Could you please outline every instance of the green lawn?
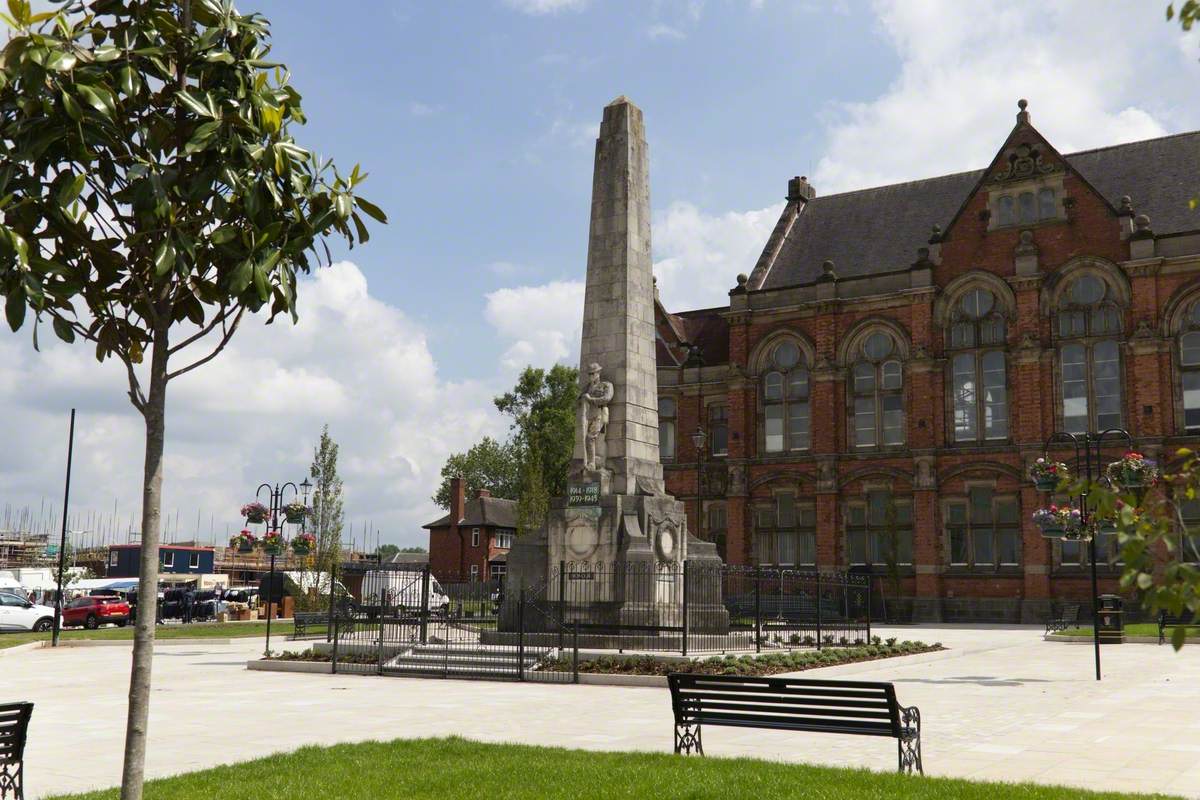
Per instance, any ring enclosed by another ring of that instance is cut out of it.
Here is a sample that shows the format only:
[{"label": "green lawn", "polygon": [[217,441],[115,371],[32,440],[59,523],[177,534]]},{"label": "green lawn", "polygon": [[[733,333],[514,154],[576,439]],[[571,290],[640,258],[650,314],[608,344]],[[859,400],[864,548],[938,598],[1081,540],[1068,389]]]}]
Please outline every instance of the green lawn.
[{"label": "green lawn", "polygon": [[[810,798],[817,800],[1050,800],[1166,797],[1162,795],[1100,793],[1050,786],[972,782],[740,759],[685,757],[662,754],[601,752],[478,743],[456,738],[337,745],[329,748],[308,747],[294,752],[149,782],[146,800],[188,800],[230,797],[270,800],[311,800],[315,798],[369,798],[373,800],[453,800],[474,796],[491,800],[555,800],[651,798],[658,800],[700,800]],[[120,791],[112,790],[68,796],[74,800],[117,800]],[[894,748],[892,741],[860,736],[862,748]],[[670,730],[664,730],[664,743],[670,742]]]},{"label": "green lawn", "polygon": [[[1127,636],[1147,636],[1158,637],[1158,628],[1157,623],[1133,623],[1125,626],[1125,632]],[[1091,637],[1094,633],[1091,625],[1083,627],[1074,627],[1058,632],[1062,635],[1073,636],[1084,636]]]},{"label": "green lawn", "polygon": [[[187,625],[163,625],[158,627],[156,634],[157,640],[207,638],[237,638],[265,636],[266,621],[242,623],[198,623]],[[133,640],[133,626],[119,628],[110,626],[91,631],[74,629],[64,630],[61,635],[62,640],[80,639],[99,640]],[[50,641],[51,633],[18,632],[0,634],[0,650],[36,641]],[[289,636],[294,630],[290,620],[272,621],[271,631],[273,640],[276,635]],[[314,635],[319,631],[313,626],[309,626],[308,631]]]}]

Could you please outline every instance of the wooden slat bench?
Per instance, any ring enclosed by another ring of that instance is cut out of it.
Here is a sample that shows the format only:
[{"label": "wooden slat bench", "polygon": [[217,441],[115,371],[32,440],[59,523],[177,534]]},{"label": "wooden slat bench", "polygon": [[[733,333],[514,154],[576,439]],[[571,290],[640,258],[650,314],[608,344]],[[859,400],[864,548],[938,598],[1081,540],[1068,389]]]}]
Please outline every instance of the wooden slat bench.
[{"label": "wooden slat bench", "polygon": [[880,736],[898,739],[898,771],[923,773],[920,742],[920,715],[917,707],[903,707],[897,703],[893,683],[822,680],[803,680],[767,677],[719,676],[673,673],[668,676],[675,721],[675,752],[703,754],[701,727],[707,725]]},{"label": "wooden slat bench", "polygon": [[1065,630],[1077,624],[1080,610],[1080,604],[1076,603],[1072,604],[1064,604],[1058,610],[1054,612],[1046,619],[1046,634],[1055,633],[1059,631]]},{"label": "wooden slat bench", "polygon": [[1164,611],[1160,611],[1158,618],[1158,632],[1160,645],[1165,642],[1165,633],[1168,628],[1184,627],[1193,628],[1200,628],[1200,621],[1188,616],[1179,616],[1171,615]]},{"label": "wooden slat bench", "polygon": [[33,709],[33,703],[23,702],[22,703],[0,704],[0,800],[23,800],[23,752],[26,741],[29,720]]}]

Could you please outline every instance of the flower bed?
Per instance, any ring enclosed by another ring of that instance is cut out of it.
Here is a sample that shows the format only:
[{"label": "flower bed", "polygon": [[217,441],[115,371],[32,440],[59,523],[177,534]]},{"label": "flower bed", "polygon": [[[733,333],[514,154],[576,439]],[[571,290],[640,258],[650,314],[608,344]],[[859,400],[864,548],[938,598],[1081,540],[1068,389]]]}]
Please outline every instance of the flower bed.
[{"label": "flower bed", "polygon": [[[332,659],[331,652],[319,653],[310,650],[304,651],[283,651],[273,654],[269,660],[284,661],[315,662],[329,663]],[[378,656],[374,653],[339,653],[337,663],[362,664],[374,665],[378,663]]]},{"label": "flower bed", "polygon": [[[835,665],[870,661],[920,653],[937,652],[946,649],[939,643],[930,644],[890,639],[885,643],[853,647],[736,656],[732,655],[716,656],[694,661],[667,660],[652,656],[630,657],[613,657],[605,656],[592,660],[580,661],[578,668],[583,673],[665,676],[670,673],[761,676],[800,671]],[[549,660],[541,669],[569,671],[572,667],[570,657]]]}]

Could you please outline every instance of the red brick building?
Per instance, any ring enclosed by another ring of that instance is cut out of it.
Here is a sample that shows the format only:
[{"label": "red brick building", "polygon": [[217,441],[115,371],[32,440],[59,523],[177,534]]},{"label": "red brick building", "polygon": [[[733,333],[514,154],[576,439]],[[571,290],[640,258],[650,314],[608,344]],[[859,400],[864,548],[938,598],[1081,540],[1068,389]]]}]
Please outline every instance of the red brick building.
[{"label": "red brick building", "polygon": [[[719,544],[728,563],[871,569],[917,620],[1032,620],[1044,613],[1051,598],[1088,598],[1086,546],[1043,539],[1029,517],[1045,501],[1024,474],[1051,432],[1126,428],[1142,451],[1152,455],[1196,442],[1200,431],[1200,216],[1188,204],[1200,191],[1200,132],[1062,155],[1033,127],[1022,101],[1016,124],[986,169],[822,197],[802,177],[789,180],[786,206],[750,275],[739,275],[727,307],[672,313],[658,305],[660,441],[669,491],[685,502],[692,530]],[[1116,588],[1115,542],[1100,540],[1102,591]],[[703,453],[692,442],[698,427],[706,434]],[[890,550],[899,567],[885,568]]]},{"label": "red brick building", "polygon": [[480,490],[474,498],[466,501],[464,479],[454,477],[451,481],[451,501],[449,513],[441,518],[424,526],[429,532],[429,563],[432,574],[444,582],[491,580],[501,579],[506,571],[507,554],[516,532],[516,501],[492,497],[487,490]]}]

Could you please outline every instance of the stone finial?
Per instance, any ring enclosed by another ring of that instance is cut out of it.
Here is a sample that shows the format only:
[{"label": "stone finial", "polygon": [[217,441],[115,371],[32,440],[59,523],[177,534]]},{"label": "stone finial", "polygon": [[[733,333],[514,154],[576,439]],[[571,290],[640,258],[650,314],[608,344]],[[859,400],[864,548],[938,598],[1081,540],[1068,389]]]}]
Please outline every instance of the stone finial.
[{"label": "stone finial", "polygon": [[1118,212],[1120,215],[1127,216],[1133,216],[1134,212],[1131,197],[1127,195],[1125,195],[1120,198],[1120,202]]},{"label": "stone finial", "polygon": [[930,256],[930,248],[925,246],[917,248],[917,258],[911,267],[916,268],[923,268],[931,265]]},{"label": "stone finial", "polygon": [[1152,238],[1154,235],[1151,226],[1150,218],[1145,214],[1138,214],[1134,220],[1135,230],[1131,238],[1137,239]]},{"label": "stone finial", "polygon": [[729,293],[734,294],[745,294],[748,290],[748,283],[749,277],[744,273],[740,273],[736,276],[737,286]]},{"label": "stone finial", "polygon": [[1030,120],[1030,113],[1027,111],[1028,101],[1023,98],[1018,100],[1018,110],[1017,119],[1018,123],[1024,123],[1028,124]]},{"label": "stone finial", "polygon": [[623,93],[609,103],[608,106],[615,106],[624,104],[628,104],[632,105],[632,101],[626,96]]},{"label": "stone finial", "polygon": [[657,276],[652,276],[652,282],[653,296],[655,301],[661,302],[659,290],[657,283]]},{"label": "stone finial", "polygon": [[936,244],[942,241],[942,230],[940,225],[934,224],[931,228],[930,237],[928,241],[929,244]]},{"label": "stone finial", "polygon": [[837,281],[838,278],[834,269],[834,264],[832,260],[825,260],[822,265],[822,275],[817,280],[820,282]]},{"label": "stone finial", "polygon": [[788,180],[788,190],[786,199],[790,202],[804,203],[812,199],[816,196],[816,191],[808,182],[806,176],[797,176]]}]

